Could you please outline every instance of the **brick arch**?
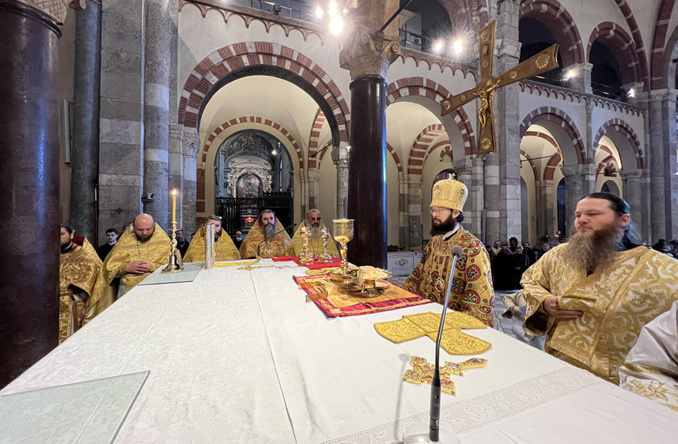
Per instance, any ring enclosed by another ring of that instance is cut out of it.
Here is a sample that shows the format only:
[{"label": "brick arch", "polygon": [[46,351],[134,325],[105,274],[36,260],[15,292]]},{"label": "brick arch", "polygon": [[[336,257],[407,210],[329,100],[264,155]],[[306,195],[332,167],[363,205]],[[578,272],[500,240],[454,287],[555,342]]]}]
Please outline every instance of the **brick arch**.
[{"label": "brick arch", "polygon": [[489,22],[489,12],[487,2],[487,0],[442,0],[443,5],[450,17],[451,23],[465,22],[473,24],[474,28],[473,30],[477,31]]},{"label": "brick arch", "polygon": [[424,158],[424,166],[431,153],[440,147],[445,147],[441,153],[440,162],[442,162],[445,156],[449,155],[451,162],[455,159],[454,158],[449,139],[445,140],[439,142],[434,145],[430,145],[428,149]]},{"label": "brick arch", "polygon": [[446,132],[442,124],[433,124],[421,131],[416,138],[410,150],[408,162],[408,174],[419,175],[423,175],[423,168],[431,143],[438,138],[442,134]]},{"label": "brick arch", "polygon": [[309,139],[309,149],[308,166],[309,170],[314,169],[319,169],[320,165],[319,159],[316,159],[315,155],[320,148],[320,135],[322,128],[327,120],[322,110],[318,109],[314,120]]},{"label": "brick arch", "polygon": [[[524,156],[529,163],[531,167],[535,180],[536,181],[538,180],[539,176],[536,166],[533,159],[523,150],[521,148],[520,153],[520,154]],[[522,161],[521,164],[522,166]]]},{"label": "brick arch", "polygon": [[339,139],[347,143],[350,117],[349,109],[345,99],[337,86],[327,73],[316,63],[308,57],[293,49],[283,45],[266,42],[242,42],[226,46],[211,53],[195,66],[185,83],[181,95],[178,112],[178,123],[188,127],[197,127],[200,109],[206,96],[217,82],[235,70],[254,65],[265,65],[294,73],[313,85],[331,108],[338,127]]},{"label": "brick arch", "polygon": [[669,22],[675,2],[675,0],[661,0],[659,10],[654,29],[654,33],[652,45],[650,66],[651,72],[651,90],[667,88],[669,84],[665,68],[673,48],[665,48],[665,44],[668,36],[668,28]]},{"label": "brick arch", "polygon": [[634,50],[639,62],[640,79],[644,82],[644,90],[648,90],[650,86],[647,63],[647,58],[644,50],[644,46],[641,33],[632,11],[626,0],[614,0],[615,4],[617,5],[625,19],[633,37],[633,41],[635,46]]},{"label": "brick arch", "polygon": [[558,165],[562,160],[562,155],[558,151],[549,159],[545,167],[543,177],[543,181],[550,180],[554,179],[555,172],[558,167]]},{"label": "brick arch", "polygon": [[[593,147],[597,147],[599,144],[602,137],[612,130],[617,132],[624,136],[628,141],[634,152],[637,168],[642,169],[645,163],[643,153],[641,147],[640,140],[631,126],[626,122],[618,118],[614,118],[604,123],[598,130],[594,139]],[[622,157],[621,152],[619,157]]]},{"label": "brick arch", "polygon": [[[543,122],[552,122],[563,129],[572,142],[574,147],[578,163],[581,164],[585,163],[586,157],[586,152],[585,145],[578,129],[570,117],[563,111],[554,107],[541,107],[529,113],[523,120],[520,126],[520,138],[524,137],[531,125]],[[557,145],[561,147],[561,156],[562,154],[562,147],[559,142]]]},{"label": "brick arch", "polygon": [[392,146],[388,143],[387,144],[387,150],[391,155],[395,162],[399,175],[403,175],[403,171],[402,164],[397,153]]},{"label": "brick arch", "polygon": [[555,0],[527,0],[521,4],[520,16],[532,18],[544,24],[553,34],[560,47],[560,52],[563,62],[564,67],[576,64],[584,63],[586,59],[584,52],[583,44],[577,27],[572,17],[562,4]]},{"label": "brick arch", "polygon": [[595,27],[589,38],[587,49],[587,61],[590,62],[590,54],[592,46],[595,41],[599,41],[607,46],[615,56],[619,64],[622,78],[622,85],[642,81],[643,77],[641,65],[643,63],[640,59],[633,40],[623,28],[612,22],[604,22]]},{"label": "brick arch", "polygon": [[608,162],[613,161],[617,168],[619,168],[619,165],[617,160],[613,155],[609,155],[603,159],[598,165],[596,171],[596,179],[597,181],[598,177],[603,171]]},{"label": "brick arch", "polygon": [[[411,77],[397,80],[387,85],[386,92],[386,105],[387,107],[401,98],[409,96],[414,96],[425,97],[439,104],[443,100],[451,95],[449,91],[443,86],[431,80],[421,77]],[[470,155],[476,153],[475,139],[470,121],[466,113],[462,107],[450,113],[462,136],[464,143],[464,150],[466,155]]]}]

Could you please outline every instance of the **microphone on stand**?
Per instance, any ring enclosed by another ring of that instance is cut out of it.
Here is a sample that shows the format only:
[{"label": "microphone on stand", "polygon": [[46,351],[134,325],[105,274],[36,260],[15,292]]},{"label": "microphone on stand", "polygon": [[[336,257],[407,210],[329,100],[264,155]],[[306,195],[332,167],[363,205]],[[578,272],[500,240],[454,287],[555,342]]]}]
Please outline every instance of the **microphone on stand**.
[{"label": "microphone on stand", "polygon": [[451,287],[457,262],[459,256],[463,255],[463,250],[460,246],[456,245],[451,248],[451,253],[453,257],[453,261],[449,276],[444,304],[436,343],[435,364],[434,373],[432,381],[430,421],[429,431],[429,437],[432,442],[439,442],[440,420],[441,396],[441,385],[439,367],[439,358],[441,343],[446,315],[451,291]]},{"label": "microphone on stand", "polygon": [[256,257],[259,258],[260,256],[260,246],[264,243],[269,241],[275,237],[277,235],[291,228],[295,227],[298,223],[295,223],[291,225],[282,229],[275,233],[271,236],[258,243],[257,248],[257,253]]}]

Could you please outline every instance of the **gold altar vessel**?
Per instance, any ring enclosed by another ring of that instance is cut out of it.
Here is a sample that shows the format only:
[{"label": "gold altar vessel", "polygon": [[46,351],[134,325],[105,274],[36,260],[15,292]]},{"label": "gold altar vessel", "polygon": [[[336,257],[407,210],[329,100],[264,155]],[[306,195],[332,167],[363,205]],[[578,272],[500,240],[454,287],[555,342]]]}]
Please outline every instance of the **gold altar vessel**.
[{"label": "gold altar vessel", "polygon": [[341,273],[345,275],[348,273],[347,250],[347,243],[353,239],[354,235],[354,219],[333,219],[334,228],[333,231],[334,239],[341,244],[341,248],[340,252],[341,256]]},{"label": "gold altar vessel", "polygon": [[362,283],[362,287],[361,294],[368,296],[375,296],[379,294],[379,286],[377,281],[380,279],[384,279],[393,276],[390,271],[370,266],[362,266],[358,268],[357,277]]}]

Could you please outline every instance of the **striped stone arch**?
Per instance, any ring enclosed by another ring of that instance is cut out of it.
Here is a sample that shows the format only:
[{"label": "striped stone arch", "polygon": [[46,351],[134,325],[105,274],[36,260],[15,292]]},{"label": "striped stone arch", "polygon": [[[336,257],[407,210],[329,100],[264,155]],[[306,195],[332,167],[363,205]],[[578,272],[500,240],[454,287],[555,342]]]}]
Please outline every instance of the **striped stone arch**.
[{"label": "striped stone arch", "polygon": [[309,170],[314,169],[319,169],[320,165],[319,159],[317,159],[316,153],[321,148],[319,145],[321,140],[319,140],[322,128],[326,122],[326,118],[322,110],[318,109],[314,121],[309,140],[309,149],[308,166]]},{"label": "striped stone arch", "polygon": [[554,179],[555,172],[559,164],[562,160],[562,156],[560,151],[551,156],[545,167],[543,175],[543,180],[545,181]]},{"label": "striped stone arch", "polygon": [[[563,111],[554,107],[541,107],[529,113],[523,120],[520,126],[520,138],[524,137],[530,127],[541,122],[552,122],[562,128],[573,143],[577,160],[579,164],[584,164],[586,157],[586,148],[580,133],[572,119]],[[557,142],[556,146],[561,146]],[[560,152],[562,156],[562,146]]]},{"label": "striped stone arch", "polygon": [[[529,163],[533,173],[536,182],[539,178],[539,175],[535,164],[533,159],[523,150],[521,148],[520,152],[522,156],[523,155]],[[522,166],[522,161],[521,164]]]},{"label": "striped stone arch", "polygon": [[607,156],[598,164],[596,171],[596,179],[597,181],[599,175],[604,172],[605,167],[609,161],[613,161],[614,162],[616,167],[618,168],[619,166],[616,158],[611,154]]},{"label": "striped stone arch", "polygon": [[420,132],[414,142],[409,154],[408,167],[408,174],[415,175],[423,175],[423,167],[431,145],[440,135],[446,133],[442,124],[435,124],[429,126]]},{"label": "striped stone arch", "polygon": [[402,175],[403,171],[403,168],[400,160],[398,155],[394,149],[391,145],[387,143],[387,150],[391,155],[395,162],[399,175]]},{"label": "striped stone arch", "polygon": [[310,58],[289,47],[268,42],[248,42],[229,45],[211,53],[195,66],[184,85],[179,103],[178,122],[186,127],[197,127],[200,109],[205,98],[216,83],[230,73],[238,69],[255,65],[263,65],[273,69],[289,71],[301,77],[315,87],[318,93],[324,98],[331,109],[338,126],[339,137],[341,141],[349,141],[348,133],[350,114],[346,101],[338,87],[326,72]]},{"label": "striped stone arch", "polygon": [[636,55],[639,62],[640,79],[644,82],[644,90],[648,90],[650,86],[647,62],[647,58],[645,52],[641,33],[632,10],[628,4],[627,0],[614,0],[615,4],[617,5],[625,19],[633,37],[634,49]]},{"label": "striped stone arch", "polygon": [[654,29],[654,33],[652,45],[650,66],[651,72],[651,90],[667,88],[668,84],[668,79],[666,75],[666,66],[672,47],[665,51],[665,45],[668,39],[668,28],[673,8],[676,0],[661,0],[659,10]]},{"label": "striped stone arch", "polygon": [[452,23],[464,22],[471,23],[476,27],[473,30],[477,31],[489,22],[489,12],[487,2],[487,0],[442,0],[443,5],[450,16]]},{"label": "striped stone arch", "polygon": [[[412,77],[408,78],[403,78],[389,84],[386,89],[386,107],[403,97],[412,96],[426,97],[439,104],[444,99],[451,95],[449,91],[443,86],[431,80],[421,77]],[[470,121],[466,113],[463,108],[459,108],[451,113],[451,114],[462,136],[464,143],[464,150],[467,155],[476,153],[475,139]]]},{"label": "striped stone arch", "polygon": [[560,52],[564,68],[573,64],[584,63],[586,59],[579,31],[572,17],[562,4],[555,0],[527,0],[521,4],[520,16],[532,18],[544,24],[551,32],[560,46]]},{"label": "striped stone arch", "polygon": [[441,151],[440,162],[442,162],[445,156],[450,156],[450,161],[451,163],[454,159],[453,153],[451,149],[451,144],[449,140],[444,140],[439,142],[434,145],[430,145],[424,158],[424,166],[426,161],[430,155],[438,148],[443,147],[443,150]]},{"label": "striped stone arch", "polygon": [[596,27],[592,32],[589,38],[587,49],[587,61],[590,62],[590,54],[593,43],[598,40],[608,46],[616,58],[620,66],[622,85],[643,81],[642,65],[644,67],[644,60],[639,59],[639,55],[636,50],[634,41],[622,27],[612,22],[603,22]]},{"label": "striped stone arch", "polygon": [[206,197],[206,164],[207,154],[212,144],[219,135],[224,131],[233,127],[250,123],[255,123],[267,126],[273,129],[270,133],[276,133],[287,139],[293,146],[299,162],[301,173],[303,173],[304,167],[303,153],[298,143],[289,131],[281,125],[271,120],[255,116],[243,116],[238,118],[228,120],[216,128],[206,140],[198,153],[198,158],[196,164],[197,173],[196,178],[196,223],[199,225],[204,221]]},{"label": "striped stone arch", "polygon": [[626,122],[618,118],[614,118],[604,123],[598,130],[594,139],[593,146],[594,148],[598,146],[602,137],[608,134],[609,131],[613,130],[623,135],[629,142],[634,152],[637,168],[641,169],[644,168],[645,161],[641,147],[640,140],[631,126]]}]

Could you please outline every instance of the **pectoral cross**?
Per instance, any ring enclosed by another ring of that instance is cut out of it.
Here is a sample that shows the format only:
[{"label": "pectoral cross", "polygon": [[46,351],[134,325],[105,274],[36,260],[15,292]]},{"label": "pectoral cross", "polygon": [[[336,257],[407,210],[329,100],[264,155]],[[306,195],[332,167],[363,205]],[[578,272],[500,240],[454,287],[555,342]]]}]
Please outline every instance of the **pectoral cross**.
[{"label": "pectoral cross", "polygon": [[446,99],[441,102],[443,116],[457,109],[476,98],[480,99],[480,106],[478,112],[480,124],[478,142],[479,149],[478,154],[482,154],[496,151],[492,97],[498,88],[523,80],[553,69],[559,66],[557,60],[558,43],[553,45],[497,77],[493,76],[493,69],[495,34],[495,21],[493,21],[480,31],[479,38],[479,56],[481,76],[477,87]]}]

